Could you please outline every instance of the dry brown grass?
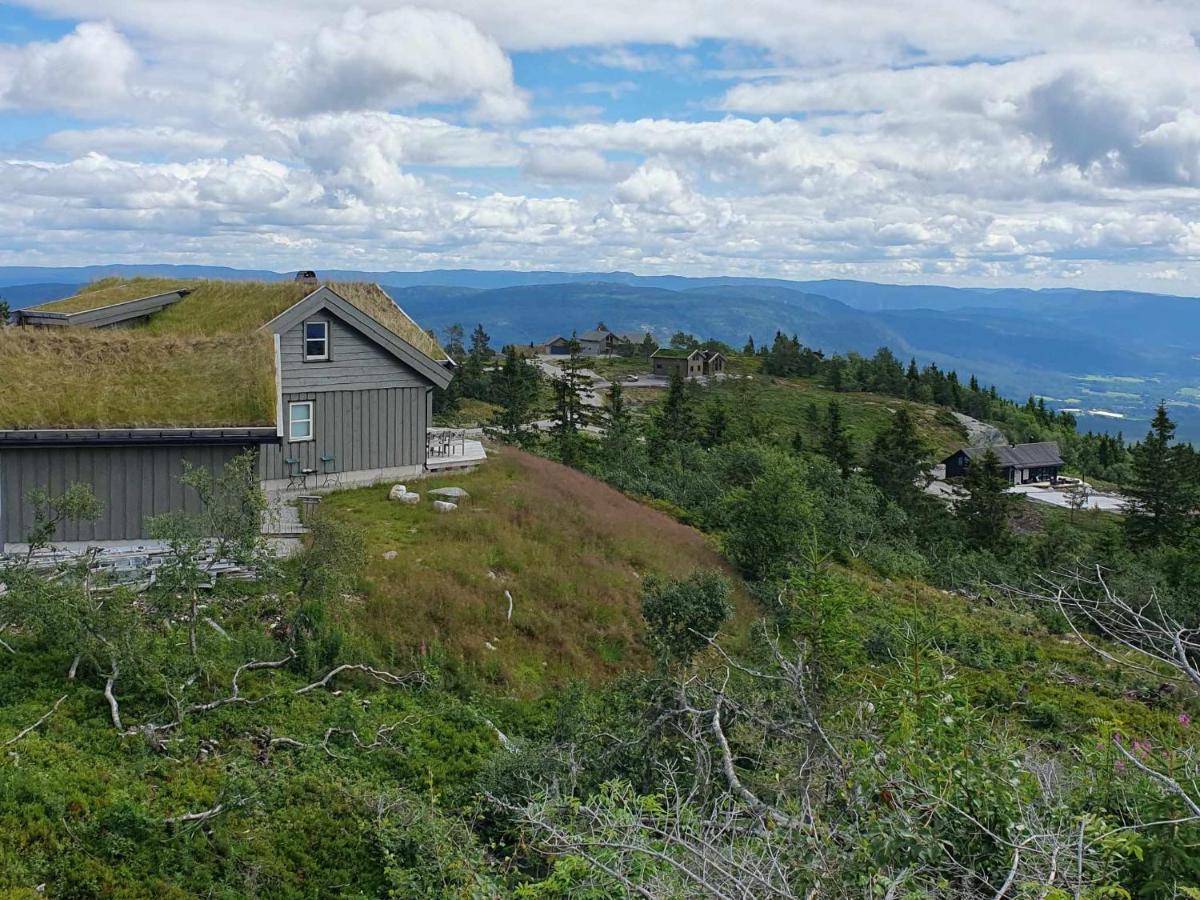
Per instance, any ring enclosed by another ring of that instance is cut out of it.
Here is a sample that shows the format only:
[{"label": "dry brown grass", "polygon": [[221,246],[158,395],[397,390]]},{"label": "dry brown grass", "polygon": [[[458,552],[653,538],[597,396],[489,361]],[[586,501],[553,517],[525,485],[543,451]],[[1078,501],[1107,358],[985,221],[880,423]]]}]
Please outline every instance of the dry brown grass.
[{"label": "dry brown grass", "polygon": [[[181,286],[180,282],[158,279],[136,279],[129,281],[117,278],[107,278],[85,285],[72,296],[30,307],[30,311],[38,311],[62,313],[72,313],[95,309],[172,291]],[[153,282],[154,287],[149,287],[148,282]]]},{"label": "dry brown grass", "polygon": [[167,337],[140,330],[30,329],[0,329],[0,428],[62,427],[67,428],[100,427],[194,426],[199,427],[272,425],[275,413],[273,346],[268,335],[258,333],[218,339]]},{"label": "dry brown grass", "polygon": [[[456,513],[436,515],[426,498],[418,508],[387,501],[387,486],[340,492],[326,499],[321,508],[363,530],[370,557],[366,578],[366,602],[358,611],[359,622],[379,644],[399,658],[417,651],[422,644],[460,661],[472,675],[503,690],[527,696],[572,678],[595,680],[647,665],[650,659],[642,641],[640,583],[649,574],[683,576],[699,568],[729,569],[703,535],[579,472],[506,447],[474,473],[422,481],[410,487],[422,493],[435,486],[458,485],[472,496]],[[752,616],[752,602],[739,590],[739,631]],[[512,620],[508,622],[505,589],[515,598]],[[395,560],[382,559],[388,550],[398,551]]]},{"label": "dry brown grass", "polygon": [[[274,423],[274,360],[269,338],[257,330],[315,290],[312,285],[289,281],[235,281],[150,278],[110,279],[87,284],[72,296],[36,308],[47,311],[76,312],[181,289],[190,290],[186,297],[155,314],[145,325],[119,330],[0,328],[0,428],[267,425]],[[423,352],[440,361],[445,355],[437,343],[402,312],[376,284],[331,282],[330,288]]]},{"label": "dry brown grass", "polygon": [[369,282],[329,282],[328,286],[362,311],[371,316],[422,352],[436,360],[442,360],[447,356],[438,342],[397,306],[391,298],[378,284]]},{"label": "dry brown grass", "polygon": [[[145,329],[157,333],[214,335],[251,331],[260,327],[298,302],[314,290],[312,285],[289,281],[258,281],[146,278],[119,279],[108,278],[85,285],[75,295],[38,306],[33,309],[55,312],[78,312],[181,289],[191,291],[184,299],[154,315]],[[326,282],[331,289],[421,351],[437,360],[446,357],[438,343],[399,308],[379,285],[367,282]]]}]

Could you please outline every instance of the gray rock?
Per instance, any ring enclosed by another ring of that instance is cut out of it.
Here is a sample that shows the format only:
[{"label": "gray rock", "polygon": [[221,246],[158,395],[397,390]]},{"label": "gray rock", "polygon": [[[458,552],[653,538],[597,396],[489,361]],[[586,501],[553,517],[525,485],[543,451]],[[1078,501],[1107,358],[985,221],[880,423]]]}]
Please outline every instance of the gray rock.
[{"label": "gray rock", "polygon": [[457,504],[445,501],[435,500],[432,505],[435,511],[442,513],[451,512],[457,510]]},{"label": "gray rock", "polygon": [[390,490],[388,496],[389,500],[400,500],[407,491],[406,486],[402,484],[394,484]]},{"label": "gray rock", "polygon": [[394,550],[388,550],[383,555],[383,559],[389,561],[394,559],[398,556],[398,552]]},{"label": "gray rock", "polygon": [[408,505],[415,505],[419,503],[421,499],[421,495],[419,493],[411,492],[405,492],[398,497],[399,501]]},{"label": "gray rock", "polygon": [[459,487],[445,487],[428,490],[428,495],[443,498],[447,498],[456,502],[460,500],[469,498],[469,494],[463,489]]}]

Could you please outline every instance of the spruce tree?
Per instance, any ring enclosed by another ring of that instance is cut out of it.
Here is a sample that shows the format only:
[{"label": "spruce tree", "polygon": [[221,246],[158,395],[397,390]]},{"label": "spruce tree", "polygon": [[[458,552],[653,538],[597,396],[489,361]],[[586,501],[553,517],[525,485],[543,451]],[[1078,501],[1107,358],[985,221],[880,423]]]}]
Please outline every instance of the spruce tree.
[{"label": "spruce tree", "polygon": [[990,447],[983,455],[973,458],[968,466],[964,484],[969,496],[958,504],[957,515],[963,525],[968,541],[982,549],[1000,549],[1008,537],[1008,516],[1013,497],[1007,493],[1009,483],[1005,477],[996,453]]},{"label": "spruce tree", "polygon": [[1178,543],[1192,525],[1197,501],[1197,486],[1194,480],[1186,445],[1172,445],[1176,424],[1170,419],[1165,404],[1160,402],[1145,439],[1131,449],[1132,477],[1125,490],[1128,497],[1125,527],[1128,541],[1135,547]]},{"label": "spruce tree", "polygon": [[587,414],[582,397],[585,385],[582,373],[583,361],[579,354],[580,344],[573,334],[568,343],[569,356],[561,366],[561,375],[554,379],[554,421],[550,430],[555,447],[561,461],[569,465],[577,465],[582,448],[580,430],[587,422]]},{"label": "spruce tree", "polygon": [[489,401],[497,399],[493,394],[491,380],[485,370],[485,364],[493,354],[489,345],[490,337],[479,323],[472,332],[470,349],[465,358],[460,370],[461,392],[463,396]]},{"label": "spruce tree", "polygon": [[501,407],[493,421],[504,439],[520,445],[528,443],[532,436],[525,429],[531,418],[539,380],[539,372],[509,346],[496,385],[496,398]]},{"label": "spruce tree", "polygon": [[707,448],[715,447],[725,442],[728,436],[729,420],[723,403],[716,401],[709,405],[706,413],[701,441],[702,445]]},{"label": "spruce tree", "polygon": [[821,446],[821,451],[836,464],[844,477],[849,475],[854,463],[854,449],[842,418],[840,403],[832,399],[828,406]]},{"label": "spruce tree", "polygon": [[605,459],[609,464],[620,467],[636,447],[636,431],[631,415],[625,402],[622,385],[614,380],[609,389],[606,406],[603,413],[604,436],[602,442],[602,452]]},{"label": "spruce tree", "polygon": [[901,407],[896,413],[888,426],[877,434],[872,445],[867,466],[870,477],[885,496],[906,507],[911,507],[922,491],[917,482],[928,469],[929,448],[923,443],[907,407]]},{"label": "spruce tree", "polygon": [[688,443],[695,440],[697,430],[692,398],[687,388],[687,383],[676,369],[670,376],[668,393],[655,422],[655,436],[657,441],[665,443]]}]

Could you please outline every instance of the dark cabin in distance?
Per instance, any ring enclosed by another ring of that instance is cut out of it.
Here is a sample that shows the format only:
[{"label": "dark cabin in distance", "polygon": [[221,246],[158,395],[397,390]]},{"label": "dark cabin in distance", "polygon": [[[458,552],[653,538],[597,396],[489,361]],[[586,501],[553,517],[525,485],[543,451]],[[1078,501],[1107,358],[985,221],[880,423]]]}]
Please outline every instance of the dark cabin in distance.
[{"label": "dark cabin in distance", "polygon": [[1003,447],[977,447],[961,448],[943,461],[947,478],[964,476],[973,459],[981,458],[990,448],[998,458],[1006,479],[1013,485],[1054,480],[1064,464],[1056,441],[1048,441]]}]

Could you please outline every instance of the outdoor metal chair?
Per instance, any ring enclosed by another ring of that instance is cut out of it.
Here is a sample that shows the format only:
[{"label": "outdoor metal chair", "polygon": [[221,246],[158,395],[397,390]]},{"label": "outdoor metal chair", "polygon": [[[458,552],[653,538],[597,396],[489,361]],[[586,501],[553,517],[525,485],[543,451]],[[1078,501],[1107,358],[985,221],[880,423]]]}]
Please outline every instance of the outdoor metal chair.
[{"label": "outdoor metal chair", "polygon": [[299,458],[289,457],[284,461],[288,468],[288,488],[300,487],[302,488],[306,486],[306,476],[300,466],[301,462]]},{"label": "outdoor metal chair", "polygon": [[321,455],[322,473],[324,477],[322,486],[340,485],[340,471],[335,467],[336,460],[333,454]]}]

